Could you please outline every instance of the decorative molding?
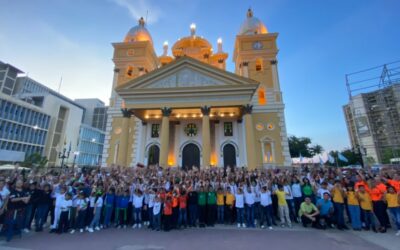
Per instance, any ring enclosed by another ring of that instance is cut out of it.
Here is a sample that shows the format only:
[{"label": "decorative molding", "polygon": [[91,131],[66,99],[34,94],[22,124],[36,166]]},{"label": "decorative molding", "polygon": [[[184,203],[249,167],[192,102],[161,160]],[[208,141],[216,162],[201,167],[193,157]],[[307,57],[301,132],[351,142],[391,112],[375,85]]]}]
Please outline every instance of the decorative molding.
[{"label": "decorative molding", "polygon": [[122,108],[121,111],[124,118],[130,118],[132,116],[131,111],[126,108]]},{"label": "decorative molding", "polygon": [[119,73],[120,71],[120,69],[118,68],[114,68],[114,73]]},{"label": "decorative molding", "polygon": [[163,117],[169,117],[172,112],[172,109],[167,107],[162,108],[161,110]]},{"label": "decorative molding", "polygon": [[243,67],[248,67],[249,62],[242,62]]},{"label": "decorative molding", "polygon": [[208,106],[204,106],[200,108],[203,115],[205,116],[209,116],[211,108]]},{"label": "decorative molding", "polygon": [[242,112],[245,114],[243,115],[250,114],[251,114],[253,109],[253,105],[248,104],[244,106],[242,106]]},{"label": "decorative molding", "polygon": [[271,65],[276,65],[277,64],[277,60],[272,60],[270,61]]}]

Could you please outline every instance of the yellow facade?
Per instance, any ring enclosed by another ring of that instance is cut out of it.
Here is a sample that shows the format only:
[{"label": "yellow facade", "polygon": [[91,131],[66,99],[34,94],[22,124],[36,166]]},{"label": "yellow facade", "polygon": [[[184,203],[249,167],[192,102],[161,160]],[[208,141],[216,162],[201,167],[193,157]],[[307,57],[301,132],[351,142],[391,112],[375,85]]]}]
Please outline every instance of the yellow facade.
[{"label": "yellow facade", "polygon": [[249,168],[290,165],[290,159],[284,117],[284,108],[277,70],[277,33],[269,33],[263,23],[249,10],[236,38],[233,59],[235,66],[235,73],[226,71],[226,61],[229,55],[222,50],[222,39],[218,40],[216,49],[204,38],[196,34],[195,25],[191,25],[190,35],[178,40],[171,48],[172,55],[168,55],[168,44],[164,43],[164,54],[156,56],[152,39],[141,18],[139,24],[130,30],[122,43],[114,43],[114,57],[115,70],[106,139],[103,156],[103,165],[111,165],[134,166],[139,163],[145,165],[157,163],[163,167],[173,166],[192,167],[184,164],[200,165],[198,167],[214,166],[225,167],[232,165],[245,166]]}]

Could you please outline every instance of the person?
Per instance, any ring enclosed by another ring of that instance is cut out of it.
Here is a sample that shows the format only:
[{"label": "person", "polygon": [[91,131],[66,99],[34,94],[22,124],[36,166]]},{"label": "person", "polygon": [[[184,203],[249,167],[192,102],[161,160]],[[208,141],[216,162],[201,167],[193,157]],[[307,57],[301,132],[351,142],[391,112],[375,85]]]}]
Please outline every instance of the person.
[{"label": "person", "polygon": [[153,223],[152,221],[153,226],[152,230],[160,231],[161,229],[161,206],[162,208],[161,198],[157,195],[154,200],[153,208],[152,212],[153,214],[152,219],[153,217]]},{"label": "person", "polygon": [[178,228],[180,228],[183,226],[185,229],[187,226],[187,201],[188,197],[185,189],[182,189],[180,194],[179,197],[179,213],[178,224]]},{"label": "person", "polygon": [[198,193],[192,188],[194,187],[190,187],[190,190],[188,194],[188,203],[189,225],[191,227],[196,227],[197,223],[197,219],[198,209],[197,210],[198,204]]},{"label": "person", "polygon": [[216,198],[216,194],[214,190],[211,185],[210,185],[208,189],[207,196],[207,226],[209,226],[213,227],[215,223],[217,211]]},{"label": "person", "polygon": [[7,209],[5,217],[6,235],[6,241],[9,242],[13,237],[14,233],[21,234],[21,230],[23,229],[23,225],[25,216],[25,209],[31,197],[22,189],[23,183],[20,179],[16,181],[14,189],[11,189],[7,205]]},{"label": "person", "polygon": [[238,188],[237,192],[235,195],[235,203],[237,219],[237,226],[238,228],[242,227],[245,228],[246,226],[244,223],[244,196],[242,188]]},{"label": "person", "polygon": [[142,225],[142,210],[144,197],[142,192],[140,189],[136,189],[133,195],[133,203],[132,201],[133,208],[133,225],[132,227],[133,229],[138,228],[140,229]]},{"label": "person", "polygon": [[370,182],[370,196],[372,201],[373,207],[373,211],[378,220],[380,225],[378,229],[377,230],[382,233],[386,233],[387,227],[389,223],[387,216],[386,208],[386,204],[384,202],[384,194],[386,191],[386,186],[381,187],[383,186],[378,185],[378,183],[376,179],[371,179]]},{"label": "person", "polygon": [[344,200],[346,196],[346,194],[341,184],[340,180],[336,180],[334,186],[332,190],[332,197],[334,208],[334,214],[337,227],[338,230],[348,229],[346,225],[345,226],[344,215]]},{"label": "person", "polygon": [[[78,230],[79,230],[80,233],[83,233],[84,230],[86,217],[88,205],[88,200],[86,197],[84,192],[82,191],[80,191],[78,195],[78,198],[76,202],[77,208],[77,214],[76,225],[75,229]],[[75,233],[75,231],[74,229],[70,232],[71,234]]]},{"label": "person", "polygon": [[325,193],[329,193],[327,194],[331,195],[330,190],[328,188],[328,182],[324,181],[320,184],[320,186],[317,191],[317,199],[322,199],[324,194]]},{"label": "person", "polygon": [[171,229],[175,229],[178,227],[179,211],[179,188],[173,188],[171,185],[172,194],[171,199],[172,197],[172,210],[171,225]]},{"label": "person", "polygon": [[271,192],[272,191],[268,190],[267,186],[264,186],[261,190],[260,198],[260,202],[262,213],[261,220],[260,222],[261,228],[265,228],[265,224],[267,225],[270,230],[272,230],[272,219],[273,215],[272,206]]},{"label": "person", "polygon": [[279,184],[278,187],[278,191],[277,189],[274,193],[277,195],[279,211],[279,215],[281,222],[281,226],[284,227],[286,222],[287,226],[292,227],[291,220],[290,221],[289,209],[286,200],[286,195],[289,194],[285,192],[282,184]]},{"label": "person", "polygon": [[65,233],[68,231],[69,226],[70,212],[72,205],[72,195],[71,193],[67,193],[66,192],[65,197],[60,203],[60,217],[57,231],[59,235],[60,234]]},{"label": "person", "polygon": [[58,185],[54,188],[53,189],[52,197],[55,198],[54,214],[53,223],[50,228],[51,228],[50,233],[54,233],[58,227],[59,220],[61,212],[61,207],[60,209],[61,203],[65,198],[66,188],[66,187],[60,184]]},{"label": "person", "polygon": [[388,186],[387,191],[385,195],[385,200],[387,203],[388,209],[392,217],[397,229],[396,236],[400,236],[400,193],[396,193],[396,189],[392,186]]},{"label": "person", "polygon": [[88,231],[93,234],[94,230],[99,231],[100,229],[100,218],[103,205],[103,200],[101,191],[97,191],[95,195],[94,205],[93,214],[93,218],[89,226],[89,227]]},{"label": "person", "polygon": [[319,226],[319,217],[318,219],[319,212],[318,208],[311,202],[311,198],[309,197],[305,197],[305,201],[301,203],[300,208],[298,213],[302,223],[303,227],[307,227],[307,225],[311,223],[313,228],[318,228]]},{"label": "person", "polygon": [[347,191],[346,195],[347,199],[347,205],[348,207],[351,220],[351,224],[354,231],[360,231],[362,226],[360,216],[361,212],[359,204],[359,202],[356,196],[356,192],[354,190],[354,183],[349,183],[347,186]]},{"label": "person", "polygon": [[330,194],[327,192],[323,194],[323,198],[318,200],[317,203],[317,207],[319,211],[319,219],[320,219],[319,223],[322,229],[326,229],[329,225],[329,227],[333,227],[334,215],[334,207],[332,201],[331,203],[331,198]]},{"label": "person", "polygon": [[7,209],[7,204],[10,192],[6,185],[5,184],[5,180],[2,178],[0,178],[0,231],[1,231],[4,221],[5,213]]},{"label": "person", "polygon": [[172,209],[172,200],[171,196],[166,196],[166,198],[164,202],[163,214],[164,216],[163,220],[164,226],[164,231],[168,232],[169,231],[171,230],[171,225]]},{"label": "person", "polygon": [[301,189],[301,185],[299,180],[297,177],[293,177],[292,182],[291,188],[292,192],[293,198],[294,203],[295,211],[299,211],[301,203],[303,202],[302,192]]},{"label": "person", "polygon": [[44,224],[47,220],[47,214],[52,202],[50,186],[49,184],[45,184],[42,191],[39,189],[37,193],[37,197],[34,202],[36,204],[35,223],[35,232],[39,232],[43,231],[43,226]]},{"label": "person", "polygon": [[231,189],[229,186],[225,189],[227,189],[225,196],[226,197],[225,202],[224,216],[225,216],[227,224],[233,224],[235,220],[234,215],[234,207],[235,197],[231,190]]},{"label": "person", "polygon": [[254,222],[255,206],[254,208],[255,198],[255,194],[251,188],[250,186],[244,188],[245,207],[246,221],[247,227],[255,228]]},{"label": "person", "polygon": [[121,187],[119,192],[118,192],[116,208],[115,213],[116,228],[126,228],[127,226],[127,219],[128,211],[129,199],[130,199],[128,190],[126,190],[122,191],[122,187]]},{"label": "person", "polygon": [[284,190],[286,193],[285,198],[288,206],[290,218],[292,222],[293,220],[296,224],[298,222],[295,208],[294,199],[291,186],[287,180],[285,178],[283,182]]},{"label": "person", "polygon": [[219,224],[223,224],[224,222],[224,215],[225,201],[225,197],[224,192],[222,188],[223,187],[219,187],[217,193],[217,223]]},{"label": "person", "polygon": [[36,202],[37,195],[36,182],[31,181],[29,184],[29,188],[26,191],[27,195],[31,197],[25,208],[24,228],[23,230],[25,233],[29,233],[31,229],[31,225],[32,219],[34,215],[35,211],[34,202]]},{"label": "person", "polygon": [[150,188],[148,188],[146,193],[147,195],[147,201],[148,199],[147,205],[148,223],[148,228],[153,228],[153,214],[154,200],[156,196],[155,192],[156,191]]},{"label": "person", "polygon": [[106,195],[104,200],[105,204],[104,203],[105,208],[104,227],[107,228],[110,226],[111,222],[111,216],[114,209],[115,199],[115,189],[114,187],[110,187]]},{"label": "person", "polygon": [[207,213],[206,206],[207,194],[204,190],[204,188],[202,185],[198,194],[198,199],[199,217],[199,226],[201,227],[205,227],[206,223],[206,219]]},{"label": "person", "polygon": [[365,225],[364,229],[368,231],[372,228],[373,232],[377,232],[375,222],[373,210],[372,200],[370,195],[366,190],[365,186],[364,185],[360,185],[358,186],[359,190],[356,192],[356,196],[360,203],[361,210],[365,221]]},{"label": "person", "polygon": [[301,187],[303,200],[306,197],[310,197],[313,202],[315,202],[314,193],[314,188],[311,184],[309,179],[307,178],[303,178],[302,180]]}]

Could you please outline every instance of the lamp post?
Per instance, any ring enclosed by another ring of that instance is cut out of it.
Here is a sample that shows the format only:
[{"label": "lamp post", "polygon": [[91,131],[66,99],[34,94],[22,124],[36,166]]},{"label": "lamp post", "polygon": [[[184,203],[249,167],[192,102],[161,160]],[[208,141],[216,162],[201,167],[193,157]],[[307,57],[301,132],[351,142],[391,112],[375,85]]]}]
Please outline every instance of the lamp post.
[{"label": "lamp post", "polygon": [[69,156],[71,151],[70,147],[68,150],[64,147],[62,151],[58,153],[60,154],[58,155],[61,160],[62,160],[61,163],[61,168],[65,167],[64,166],[64,160],[68,158],[69,158]]}]

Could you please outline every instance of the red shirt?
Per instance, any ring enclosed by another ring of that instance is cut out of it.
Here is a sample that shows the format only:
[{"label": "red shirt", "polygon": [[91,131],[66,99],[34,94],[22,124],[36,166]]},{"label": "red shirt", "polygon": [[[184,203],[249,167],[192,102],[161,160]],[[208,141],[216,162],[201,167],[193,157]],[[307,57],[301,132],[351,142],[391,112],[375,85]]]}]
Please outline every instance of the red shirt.
[{"label": "red shirt", "polygon": [[400,181],[392,180],[388,180],[388,184],[394,187],[396,192],[400,192]]},{"label": "red shirt", "polygon": [[380,201],[382,199],[383,195],[383,193],[381,189],[377,186],[373,188],[371,188],[369,194],[370,192],[371,200],[374,201]]},{"label": "red shirt", "polygon": [[172,215],[172,205],[170,201],[166,201],[164,204],[164,210],[163,208],[164,214],[165,215]]},{"label": "red shirt", "polygon": [[179,207],[183,209],[187,207],[187,195],[183,195],[185,196],[180,196],[179,199]]}]

